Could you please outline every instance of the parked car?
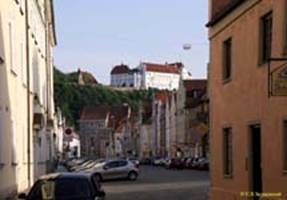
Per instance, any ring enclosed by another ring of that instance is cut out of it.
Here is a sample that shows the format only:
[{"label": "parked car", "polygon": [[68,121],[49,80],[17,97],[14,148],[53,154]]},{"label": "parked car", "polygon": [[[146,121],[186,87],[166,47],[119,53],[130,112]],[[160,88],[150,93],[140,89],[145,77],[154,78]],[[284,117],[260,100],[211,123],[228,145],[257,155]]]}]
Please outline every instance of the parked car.
[{"label": "parked car", "polygon": [[152,159],[150,158],[145,158],[141,160],[140,163],[142,165],[151,165],[152,163]]},{"label": "parked car", "polygon": [[199,169],[199,167],[200,163],[205,159],[203,157],[199,157],[194,159],[191,167],[193,168],[191,169]]},{"label": "parked car", "polygon": [[166,163],[166,165],[165,165],[167,169],[183,169],[184,167],[182,160],[183,159],[177,158],[171,158],[173,159],[169,159]]},{"label": "parked car", "polygon": [[160,157],[156,157],[153,159],[153,163],[151,163],[155,166],[164,166],[166,162],[166,158]]},{"label": "parked car", "polygon": [[71,199],[76,200],[105,200],[105,193],[102,189],[94,174],[66,173],[62,173],[60,174],[52,174],[41,177],[33,186],[31,190],[27,194],[23,193],[19,194],[18,199],[34,200],[42,200],[46,199],[63,200]]},{"label": "parked car", "polygon": [[88,170],[89,172],[93,172],[96,176],[98,181],[117,179],[128,178],[129,180],[133,180],[133,181],[137,179],[139,175],[139,169],[130,161],[122,159],[123,160],[115,160],[107,161],[98,165],[93,168]]},{"label": "parked car", "polygon": [[192,165],[194,160],[194,157],[192,157],[188,158],[185,162],[185,168],[188,169],[192,169]]},{"label": "parked car", "polygon": [[137,168],[139,168],[140,162],[138,159],[134,158],[128,158],[127,160],[132,162]]},{"label": "parked car", "polygon": [[208,170],[209,168],[209,162],[208,158],[203,158],[198,162],[197,169],[202,170]]}]

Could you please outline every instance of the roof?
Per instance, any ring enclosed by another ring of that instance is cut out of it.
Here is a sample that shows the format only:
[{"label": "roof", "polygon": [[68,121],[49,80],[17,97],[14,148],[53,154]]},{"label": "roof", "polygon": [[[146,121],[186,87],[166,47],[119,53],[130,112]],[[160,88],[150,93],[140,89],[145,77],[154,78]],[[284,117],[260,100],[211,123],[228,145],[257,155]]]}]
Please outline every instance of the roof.
[{"label": "roof", "polygon": [[128,66],[123,64],[119,65],[118,65],[113,68],[111,72],[111,74],[125,74],[130,72],[130,70]]},{"label": "roof", "polygon": [[108,123],[107,128],[114,128],[119,131],[123,128],[123,126],[128,118],[129,118],[129,106],[124,105],[116,106],[99,105],[97,106],[88,106],[83,108],[81,113],[80,120],[82,121],[89,120],[87,121],[98,120],[103,120],[108,119]]},{"label": "roof", "polygon": [[91,73],[82,71],[79,69],[78,72],[78,77],[81,73],[82,77],[83,80],[85,84],[86,83],[98,84],[98,82],[95,78]]},{"label": "roof", "polygon": [[116,132],[120,132],[124,126],[124,125],[126,121],[129,117],[129,106],[122,105],[120,106],[114,106],[110,107],[110,111],[108,127],[111,128],[115,127]]},{"label": "roof", "polygon": [[212,0],[212,4],[211,17],[210,21],[208,22],[206,26],[209,27],[213,26],[225,17],[241,4],[247,0],[231,0],[233,1],[227,0]]},{"label": "roof", "polygon": [[180,70],[177,64],[163,64],[147,63],[143,63],[145,66],[146,71],[157,72],[164,73],[168,73],[179,74],[180,72]]},{"label": "roof", "polygon": [[207,86],[207,80],[205,79],[195,79],[191,80],[184,80],[183,83],[186,90],[186,91],[199,90],[206,90]]},{"label": "roof", "polygon": [[109,106],[104,105],[101,105],[97,106],[88,106],[83,108],[81,112],[80,119],[80,120],[84,121],[85,120],[105,120],[110,110]]},{"label": "roof", "polygon": [[42,180],[52,180],[64,178],[73,178],[77,179],[82,178],[89,178],[91,175],[91,173],[85,173],[81,172],[77,173],[73,172],[74,173],[65,172],[63,173],[53,173],[41,176],[39,179]]},{"label": "roof", "polygon": [[168,92],[164,91],[157,91],[156,93],[155,91],[154,98],[154,99],[158,101],[165,102],[168,98]]},{"label": "roof", "polygon": [[[193,108],[197,106],[202,102],[202,98],[206,95],[207,87],[207,80],[203,79],[198,79],[200,80],[186,80],[184,81],[184,85],[186,89],[186,96],[185,107],[188,108]],[[197,96],[195,97],[193,93],[193,91],[197,91]]]}]

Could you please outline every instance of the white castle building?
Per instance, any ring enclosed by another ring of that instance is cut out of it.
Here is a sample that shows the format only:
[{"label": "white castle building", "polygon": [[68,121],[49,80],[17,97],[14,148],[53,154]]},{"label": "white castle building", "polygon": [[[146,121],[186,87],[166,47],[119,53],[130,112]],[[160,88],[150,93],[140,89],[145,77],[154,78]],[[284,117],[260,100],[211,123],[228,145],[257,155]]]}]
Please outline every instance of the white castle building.
[{"label": "white castle building", "polygon": [[116,87],[127,87],[139,89],[143,89],[154,88],[162,90],[177,90],[179,86],[180,75],[185,79],[190,79],[191,75],[184,67],[183,63],[161,64],[149,63],[141,62],[138,67],[134,69],[130,69],[127,65],[118,65],[113,68],[111,72],[111,86]]}]

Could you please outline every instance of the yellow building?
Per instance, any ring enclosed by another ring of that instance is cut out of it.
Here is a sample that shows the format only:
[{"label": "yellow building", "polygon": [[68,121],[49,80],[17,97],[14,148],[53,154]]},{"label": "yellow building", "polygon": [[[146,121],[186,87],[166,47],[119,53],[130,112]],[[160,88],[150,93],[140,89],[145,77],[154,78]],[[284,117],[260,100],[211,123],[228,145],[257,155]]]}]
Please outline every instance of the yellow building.
[{"label": "yellow building", "polygon": [[54,129],[54,116],[53,87],[52,48],[56,43],[55,36],[53,12],[53,4],[52,0],[1,0],[0,3],[0,199],[25,189],[29,187],[39,175],[47,172],[51,160],[54,154],[53,143],[55,138]]}]

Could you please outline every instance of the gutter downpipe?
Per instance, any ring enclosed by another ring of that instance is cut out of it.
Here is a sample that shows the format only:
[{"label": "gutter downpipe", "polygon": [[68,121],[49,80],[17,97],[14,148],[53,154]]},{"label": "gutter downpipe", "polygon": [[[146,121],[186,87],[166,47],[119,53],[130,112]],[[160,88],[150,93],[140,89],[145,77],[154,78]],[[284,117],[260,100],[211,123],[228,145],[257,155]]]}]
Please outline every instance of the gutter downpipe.
[{"label": "gutter downpipe", "polygon": [[28,157],[27,155],[28,163],[28,185],[30,188],[31,184],[31,112],[30,114],[31,109],[30,100],[31,102],[30,93],[30,55],[29,48],[30,50],[29,41],[29,16],[28,1],[30,0],[25,0],[25,12],[26,20],[25,18],[26,26],[25,24],[26,32],[26,59],[27,77],[27,132],[28,136],[27,141],[27,149]]}]

